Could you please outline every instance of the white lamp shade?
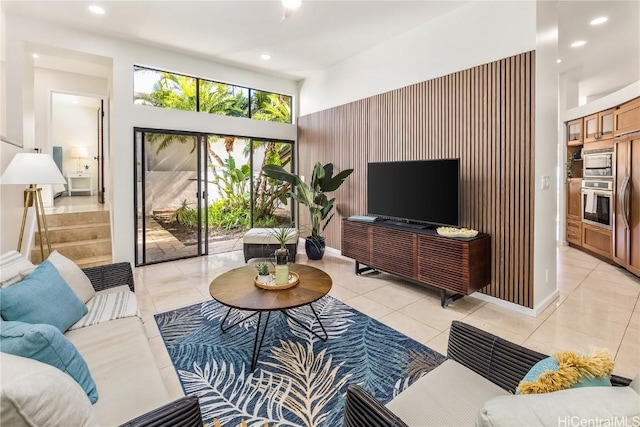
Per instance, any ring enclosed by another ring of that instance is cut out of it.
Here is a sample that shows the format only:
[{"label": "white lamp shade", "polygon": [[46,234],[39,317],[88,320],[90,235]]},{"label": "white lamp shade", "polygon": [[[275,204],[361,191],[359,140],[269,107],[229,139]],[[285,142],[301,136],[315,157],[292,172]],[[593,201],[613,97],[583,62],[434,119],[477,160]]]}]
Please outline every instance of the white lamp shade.
[{"label": "white lamp shade", "polygon": [[18,153],[12,160],[9,165],[0,178],[0,183],[4,185],[7,184],[20,184],[24,185],[39,184],[63,184],[67,183],[50,155],[42,153]]},{"label": "white lamp shade", "polygon": [[71,153],[71,157],[76,158],[85,158],[89,157],[88,150],[87,148],[82,146],[77,146],[79,147],[73,147]]}]

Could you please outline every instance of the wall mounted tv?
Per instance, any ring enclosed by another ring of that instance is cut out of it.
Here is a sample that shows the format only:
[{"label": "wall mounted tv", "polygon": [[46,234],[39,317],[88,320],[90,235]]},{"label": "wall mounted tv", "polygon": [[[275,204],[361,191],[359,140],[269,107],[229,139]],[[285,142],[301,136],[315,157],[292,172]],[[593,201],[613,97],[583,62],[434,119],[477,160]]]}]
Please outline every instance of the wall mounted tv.
[{"label": "wall mounted tv", "polygon": [[458,227],[460,214],[460,181],[459,177],[460,163],[458,158],[450,159],[387,162],[368,163],[367,192],[368,214],[388,220],[410,224],[414,223]]}]

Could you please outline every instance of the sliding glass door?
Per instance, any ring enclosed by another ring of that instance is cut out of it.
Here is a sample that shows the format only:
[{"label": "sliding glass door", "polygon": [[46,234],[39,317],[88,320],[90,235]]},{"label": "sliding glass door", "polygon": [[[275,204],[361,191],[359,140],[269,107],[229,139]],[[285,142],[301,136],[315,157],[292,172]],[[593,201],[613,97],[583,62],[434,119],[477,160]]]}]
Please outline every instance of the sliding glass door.
[{"label": "sliding glass door", "polygon": [[202,150],[204,137],[196,133],[177,132],[135,129],[135,162],[137,231],[136,252],[136,266],[206,254],[205,237],[207,233],[206,223],[206,211],[201,208],[206,205],[206,193],[203,186]]},{"label": "sliding glass door", "polygon": [[264,164],[278,164],[291,171],[293,167],[293,142],[253,139],[244,137],[146,129],[135,129],[135,136],[135,193],[137,222],[136,245],[136,266],[208,254],[242,250],[242,236],[251,227],[290,226],[294,220],[288,184],[282,184],[260,175]]}]

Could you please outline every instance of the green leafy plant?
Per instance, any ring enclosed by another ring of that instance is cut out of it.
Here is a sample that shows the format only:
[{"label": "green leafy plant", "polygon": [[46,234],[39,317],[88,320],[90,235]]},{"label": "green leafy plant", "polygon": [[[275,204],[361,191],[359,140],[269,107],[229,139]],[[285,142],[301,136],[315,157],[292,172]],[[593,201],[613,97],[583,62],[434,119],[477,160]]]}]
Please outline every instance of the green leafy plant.
[{"label": "green leafy plant", "polygon": [[295,235],[297,229],[293,228],[275,228],[271,230],[271,235],[277,240],[280,245],[281,250],[286,248],[287,239],[292,235]]},{"label": "green leafy plant", "polygon": [[265,262],[261,262],[256,265],[257,272],[258,270],[258,275],[265,276],[269,275],[269,265]]},{"label": "green leafy plant", "polygon": [[248,208],[229,205],[226,200],[222,199],[210,204],[208,208],[208,222],[209,226],[218,227],[228,230],[239,228],[241,229],[248,228],[250,215]]},{"label": "green leafy plant", "polygon": [[580,156],[580,151],[576,151],[569,156],[567,161],[565,165],[566,167],[566,178],[568,179],[573,177],[573,166],[574,160],[578,159]]},{"label": "green leafy plant", "polygon": [[319,161],[314,166],[311,180],[309,184],[305,183],[300,177],[283,169],[282,167],[275,165],[265,165],[262,170],[264,175],[279,180],[290,183],[295,190],[292,194],[294,199],[308,208],[311,221],[311,240],[320,240],[322,233],[326,228],[335,214],[331,213],[334,208],[335,198],[329,199],[325,193],[336,191],[353,171],[353,169],[347,169],[333,176],[334,171],[333,164],[329,163],[323,166]]},{"label": "green leafy plant", "polygon": [[187,199],[183,199],[180,207],[176,211],[176,219],[179,224],[194,227],[197,225],[197,211],[189,206],[190,204]]}]

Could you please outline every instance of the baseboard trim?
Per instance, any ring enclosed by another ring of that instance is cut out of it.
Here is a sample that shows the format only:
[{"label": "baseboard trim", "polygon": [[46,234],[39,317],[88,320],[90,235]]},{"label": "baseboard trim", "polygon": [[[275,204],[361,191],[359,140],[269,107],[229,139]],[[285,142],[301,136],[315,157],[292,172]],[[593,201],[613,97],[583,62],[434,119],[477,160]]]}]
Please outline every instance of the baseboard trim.
[{"label": "baseboard trim", "polygon": [[477,292],[473,293],[472,296],[486,302],[490,302],[501,307],[509,309],[519,313],[533,317],[537,317],[559,297],[559,292],[557,289],[536,307],[532,309],[491,296]]}]

